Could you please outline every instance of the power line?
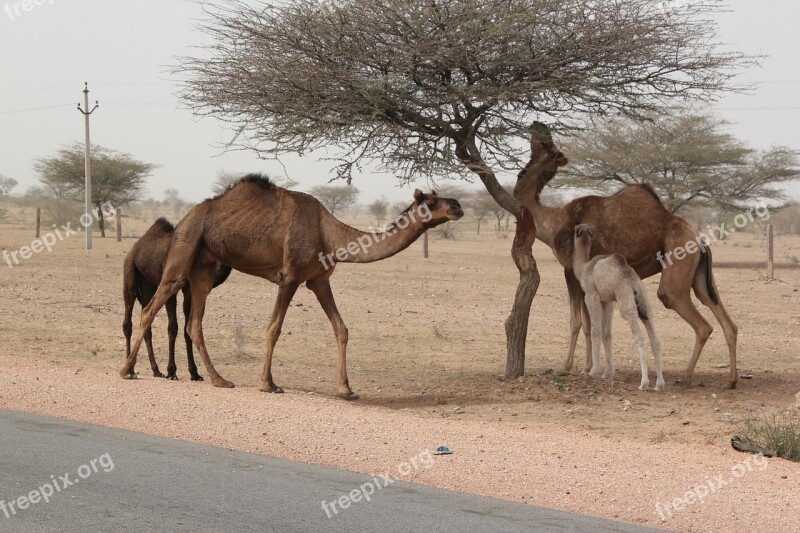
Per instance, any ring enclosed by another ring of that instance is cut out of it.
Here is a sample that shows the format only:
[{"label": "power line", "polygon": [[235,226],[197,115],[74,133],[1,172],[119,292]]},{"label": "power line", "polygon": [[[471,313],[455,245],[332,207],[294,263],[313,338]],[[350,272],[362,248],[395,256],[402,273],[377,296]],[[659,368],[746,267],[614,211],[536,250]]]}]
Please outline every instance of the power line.
[{"label": "power line", "polygon": [[4,93],[0,93],[0,96],[6,96],[24,94],[36,92],[40,92],[60,88],[71,87],[78,84],[80,82],[70,83],[46,87],[29,89],[18,91],[8,92]]},{"label": "power line", "polygon": [[19,113],[38,110],[56,108],[60,107],[73,106],[76,104],[72,101],[71,103],[46,106],[30,108],[7,111],[0,112],[0,115]]}]

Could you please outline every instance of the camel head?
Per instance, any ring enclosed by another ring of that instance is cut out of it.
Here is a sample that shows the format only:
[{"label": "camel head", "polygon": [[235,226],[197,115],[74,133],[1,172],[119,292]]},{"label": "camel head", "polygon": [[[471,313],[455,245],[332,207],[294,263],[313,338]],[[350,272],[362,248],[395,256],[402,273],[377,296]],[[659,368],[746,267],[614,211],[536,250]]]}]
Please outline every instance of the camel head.
[{"label": "camel head", "polygon": [[594,235],[594,230],[587,224],[577,224],[574,229],[574,236],[576,244],[591,244],[591,241]]},{"label": "camel head", "polygon": [[540,122],[534,122],[531,128],[531,158],[517,176],[517,183],[514,189],[514,195],[518,198],[531,190],[530,185],[535,185],[536,191],[541,191],[541,187],[555,177],[558,168],[570,162],[556,146],[548,128]]},{"label": "camel head", "polygon": [[423,225],[426,229],[434,227],[452,220],[458,220],[465,214],[459,202],[456,199],[439,197],[435,191],[428,193],[424,193],[417,188],[414,193],[414,201],[409,208],[404,211],[403,215],[418,216]]}]

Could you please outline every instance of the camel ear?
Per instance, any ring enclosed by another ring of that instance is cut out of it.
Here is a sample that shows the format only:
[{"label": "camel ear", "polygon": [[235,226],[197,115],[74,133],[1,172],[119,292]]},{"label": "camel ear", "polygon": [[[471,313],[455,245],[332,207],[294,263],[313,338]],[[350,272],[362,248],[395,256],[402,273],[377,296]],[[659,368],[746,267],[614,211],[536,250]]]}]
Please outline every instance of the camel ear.
[{"label": "camel ear", "polygon": [[415,189],[413,197],[416,202],[419,203],[423,202],[425,198],[425,194],[420,190],[419,189]]}]

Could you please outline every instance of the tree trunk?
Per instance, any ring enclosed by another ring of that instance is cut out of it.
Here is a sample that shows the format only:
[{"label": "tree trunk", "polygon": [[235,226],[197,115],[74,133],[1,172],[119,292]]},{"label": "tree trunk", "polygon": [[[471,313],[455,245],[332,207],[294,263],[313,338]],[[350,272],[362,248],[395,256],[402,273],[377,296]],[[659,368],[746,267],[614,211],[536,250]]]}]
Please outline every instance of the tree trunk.
[{"label": "tree trunk", "polygon": [[477,221],[477,235],[480,235],[480,231],[481,221],[479,218]]},{"label": "tree trunk", "polygon": [[513,379],[524,375],[525,355],[525,348],[531,307],[540,282],[540,277],[535,260],[532,253],[532,248],[536,234],[536,228],[532,215],[528,209],[523,206],[521,216],[517,218],[517,226],[511,252],[512,257],[520,273],[520,279],[511,313],[505,323],[505,329],[507,337],[507,358],[505,375],[506,379]]},{"label": "tree trunk", "polygon": [[102,238],[105,238],[105,223],[103,211],[101,205],[97,204],[95,211],[98,219],[98,225]]},{"label": "tree trunk", "polygon": [[[512,257],[520,272],[520,279],[511,313],[505,323],[507,339],[507,356],[505,378],[510,379],[522,376],[524,372],[526,339],[531,306],[540,281],[540,277],[532,253],[532,248],[536,233],[535,224],[531,213],[518,199],[514,197],[499,184],[495,175],[482,159],[473,138],[461,144],[457,143],[456,154],[459,158],[470,170],[478,175],[489,193],[499,205],[517,218],[517,228],[512,247]],[[499,230],[501,218],[498,218],[497,225]]]}]

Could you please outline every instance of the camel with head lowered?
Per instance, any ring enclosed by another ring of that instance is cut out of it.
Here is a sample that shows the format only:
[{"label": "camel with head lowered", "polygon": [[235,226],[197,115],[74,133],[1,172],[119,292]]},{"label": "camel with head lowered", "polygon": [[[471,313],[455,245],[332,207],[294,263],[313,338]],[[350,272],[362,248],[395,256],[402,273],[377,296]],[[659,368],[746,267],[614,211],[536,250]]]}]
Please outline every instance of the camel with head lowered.
[{"label": "camel with head lowered", "polygon": [[[133,246],[124,259],[123,278],[123,295],[125,310],[123,329],[126,340],[126,358],[130,355],[132,328],[132,317],[134,305],[137,300],[143,308],[149,303],[156,291],[161,278],[170,243],[174,233],[174,226],[166,219],[162,217],[157,220]],[[166,303],[168,319],[169,352],[168,371],[166,376],[162,374],[156,362],[152,342],[152,335],[150,327],[144,334],[149,358],[154,377],[166,377],[171,380],[177,380],[177,368],[175,362],[175,345],[178,331],[177,306],[177,295],[173,295]],[[191,339],[184,326],[184,335],[190,376],[192,381],[203,381],[197,370],[193,355]],[[188,285],[183,287],[183,309],[186,327],[189,321],[191,310],[191,296]],[[232,270],[225,265],[219,264],[216,269],[214,288],[223,283]]]},{"label": "camel with head lowered", "polygon": [[555,175],[557,168],[567,164],[567,159],[555,146],[545,125],[535,124],[532,129],[530,162],[519,174],[513,194],[532,212],[537,230],[536,237],[550,247],[564,270],[570,301],[570,340],[565,369],[572,369],[577,338],[583,322],[586,345],[586,372],[591,370],[591,352],[590,321],[584,303],[584,295],[573,269],[573,231],[575,226],[582,223],[588,224],[596,230],[590,254],[620,254],[642,280],[661,272],[658,297],[665,307],[678,313],[695,331],[695,345],[682,382],[689,386],[701,352],[713,329],[693,304],[690,293],[692,289],[700,301],[710,309],[722,327],[729,351],[730,371],[727,388],[735,388],[737,383],[736,350],[738,329],[722,304],[713,276],[711,250],[686,220],[669,212],[651,188],[645,185],[628,186],[610,197],[590,196],[578,198],[560,207],[543,206],[539,198],[543,188]]},{"label": "camel with head lowered", "polygon": [[386,231],[377,233],[359,231],[337,220],[312,196],[278,187],[260,175],[247,175],[221,194],[194,207],[176,227],[159,286],[149,305],[143,310],[140,327],[134,346],[119,374],[125,378],[135,378],[134,367],[143,336],[156,314],[176,292],[189,283],[192,301],[191,317],[188,332],[199,351],[213,384],[220,387],[232,387],[233,383],[222,378],[212,364],[204,342],[202,323],[206,300],[214,281],[214,267],[220,262],[242,272],[264,278],[278,285],[278,293],[267,331],[267,347],[259,388],[267,392],[284,392],[274,383],[271,371],[273,353],[289,304],[302,282],[314,293],[332,325],[338,345],[338,398],[357,399],[349,385],[346,369],[346,350],[348,331],[336,307],[329,280],[338,262],[369,263],[390,257],[411,245],[428,229],[463,216],[459,201],[415,190],[413,203]]}]

